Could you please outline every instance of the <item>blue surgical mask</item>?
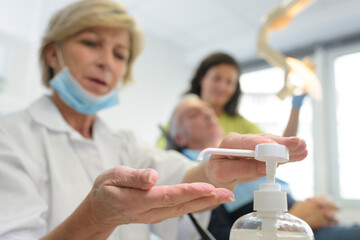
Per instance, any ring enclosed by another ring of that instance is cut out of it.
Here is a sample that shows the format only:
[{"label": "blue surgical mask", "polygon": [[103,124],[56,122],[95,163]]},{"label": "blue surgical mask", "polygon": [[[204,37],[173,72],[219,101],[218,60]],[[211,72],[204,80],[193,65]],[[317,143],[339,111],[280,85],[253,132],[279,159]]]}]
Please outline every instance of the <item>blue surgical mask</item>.
[{"label": "blue surgical mask", "polygon": [[68,67],[65,67],[51,79],[50,84],[58,94],[63,101],[69,106],[75,110],[83,114],[94,114],[101,110],[118,104],[119,100],[119,87],[117,87],[109,93],[103,96],[95,96],[87,92],[74,78],[69,71]]}]

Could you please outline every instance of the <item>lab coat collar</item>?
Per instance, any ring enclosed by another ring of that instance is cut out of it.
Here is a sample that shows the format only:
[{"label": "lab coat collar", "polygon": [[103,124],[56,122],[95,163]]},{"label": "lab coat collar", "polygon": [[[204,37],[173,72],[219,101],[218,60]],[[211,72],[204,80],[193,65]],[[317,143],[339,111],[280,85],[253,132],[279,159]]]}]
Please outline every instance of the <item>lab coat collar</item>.
[{"label": "lab coat collar", "polygon": [[[32,104],[28,109],[29,114],[35,121],[44,126],[54,131],[62,132],[66,132],[70,134],[74,138],[80,139],[84,139],[82,135],[75,130],[66,122],[61,113],[55,104],[51,99],[50,96],[43,96]],[[96,134],[95,131],[106,126],[96,115],[93,130],[94,138]]]}]

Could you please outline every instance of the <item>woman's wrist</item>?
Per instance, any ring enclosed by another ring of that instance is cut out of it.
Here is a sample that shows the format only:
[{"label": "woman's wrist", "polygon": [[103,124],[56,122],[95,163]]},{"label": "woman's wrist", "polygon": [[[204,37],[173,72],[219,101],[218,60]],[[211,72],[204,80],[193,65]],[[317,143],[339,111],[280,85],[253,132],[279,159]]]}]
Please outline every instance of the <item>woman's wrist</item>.
[{"label": "woman's wrist", "polygon": [[92,214],[90,208],[90,200],[88,195],[84,200],[72,214],[63,222],[51,232],[42,238],[42,240],[53,239],[84,239],[103,240],[107,239],[114,230],[116,226],[108,225],[102,223],[96,220]]}]

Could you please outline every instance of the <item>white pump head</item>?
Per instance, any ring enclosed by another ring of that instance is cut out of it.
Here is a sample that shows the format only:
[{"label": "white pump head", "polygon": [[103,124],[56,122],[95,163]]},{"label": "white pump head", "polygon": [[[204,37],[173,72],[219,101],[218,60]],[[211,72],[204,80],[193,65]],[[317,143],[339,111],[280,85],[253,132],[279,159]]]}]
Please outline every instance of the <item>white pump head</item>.
[{"label": "white pump head", "polygon": [[289,161],[289,155],[288,150],[285,145],[273,144],[260,144],[256,146],[255,151],[255,159],[257,160],[266,162],[267,183],[275,183],[275,178],[277,163],[283,163]]}]

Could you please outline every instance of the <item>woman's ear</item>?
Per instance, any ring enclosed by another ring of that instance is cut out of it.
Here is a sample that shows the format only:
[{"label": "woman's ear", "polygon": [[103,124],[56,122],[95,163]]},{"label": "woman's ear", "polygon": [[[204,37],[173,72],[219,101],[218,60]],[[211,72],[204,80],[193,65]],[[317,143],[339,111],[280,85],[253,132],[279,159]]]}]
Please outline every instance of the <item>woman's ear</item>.
[{"label": "woman's ear", "polygon": [[59,70],[60,66],[59,67],[59,62],[57,54],[56,47],[55,43],[51,43],[47,45],[44,50],[44,54],[47,64],[56,72]]}]

